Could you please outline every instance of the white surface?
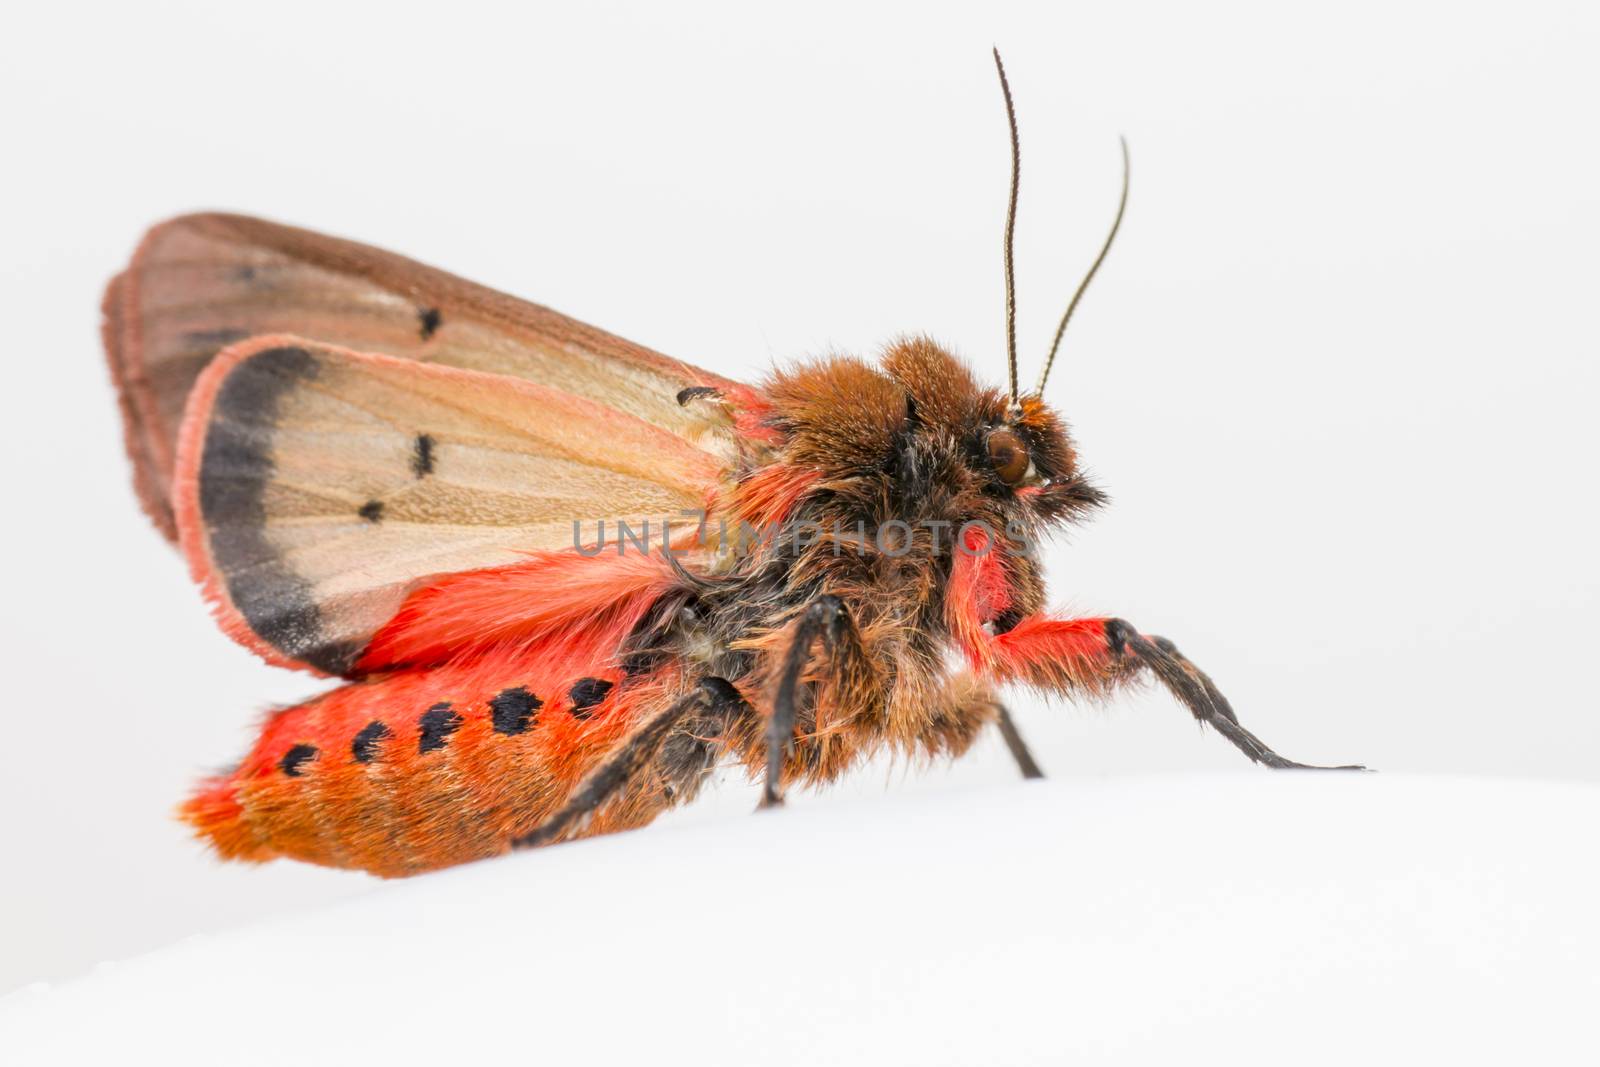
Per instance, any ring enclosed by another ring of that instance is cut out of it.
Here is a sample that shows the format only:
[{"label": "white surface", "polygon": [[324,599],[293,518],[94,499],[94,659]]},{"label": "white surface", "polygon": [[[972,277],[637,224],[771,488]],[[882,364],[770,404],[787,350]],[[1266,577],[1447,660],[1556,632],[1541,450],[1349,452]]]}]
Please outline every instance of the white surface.
[{"label": "white surface", "polygon": [[[0,168],[0,269],[4,330],[0,646],[6,651],[0,817],[0,990],[306,903],[367,892],[365,878],[284,864],[257,870],[216,866],[168,816],[195,776],[239,756],[262,707],[315,693],[318,683],[263,667],[214,629],[176,556],[151,533],[133,501],[96,329],[100,288],[151,221],[202,206],[239,209],[381,244],[739,377],[830,347],[869,352],[898,331],[925,329],[1001,380],[1003,339],[999,249],[1008,158],[989,45],[1003,47],[1020,107],[1025,158],[1018,244],[1020,335],[1030,371],[1115,207],[1119,131],[1133,148],[1134,186],[1124,233],[1074,323],[1051,389],[1114,504],[1048,560],[1054,601],[1170,635],[1219,681],[1251,728],[1289,757],[1418,771],[1598,778],[1596,500],[1600,250],[1599,47],[1594,3],[1091,4],[735,5],[275,2],[266,7],[180,2],[12,5],[0,78],[6,165]],[[1155,693],[1102,714],[1021,701],[1020,720],[1048,770],[1060,778],[1239,766],[1239,756]],[[891,792],[1013,780],[991,743],[964,765],[927,777],[895,776]],[[881,797],[886,775],[871,769],[848,789]]]},{"label": "white surface", "polygon": [[1237,775],[1074,785],[1040,783],[758,816],[717,826],[651,830],[487,863],[376,889],[353,901],[182,944],[54,989],[29,990],[0,1003],[6,1061],[26,1064],[114,1062],[132,1048],[168,1065],[323,1063],[722,1063],[1109,1064],[1594,1063],[1600,1050],[1593,1023],[1600,951],[1600,863],[1592,846],[1600,795],[1594,787],[1418,778]]}]

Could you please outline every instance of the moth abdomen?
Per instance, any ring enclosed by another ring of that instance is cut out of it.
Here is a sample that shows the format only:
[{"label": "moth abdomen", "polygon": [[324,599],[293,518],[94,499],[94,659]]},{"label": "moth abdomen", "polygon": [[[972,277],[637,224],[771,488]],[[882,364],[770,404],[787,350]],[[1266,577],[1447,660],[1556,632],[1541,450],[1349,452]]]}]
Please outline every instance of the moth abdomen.
[{"label": "moth abdomen", "polygon": [[182,816],[225,857],[254,860],[286,856],[326,865],[364,868],[386,876],[406,874],[503,852],[565,798],[576,781],[627,729],[637,709],[661,698],[663,688],[649,679],[619,690],[620,671],[597,669],[584,674],[519,663],[493,662],[389,675],[349,686],[272,715],[253,749],[236,769],[205,783],[182,808]]}]

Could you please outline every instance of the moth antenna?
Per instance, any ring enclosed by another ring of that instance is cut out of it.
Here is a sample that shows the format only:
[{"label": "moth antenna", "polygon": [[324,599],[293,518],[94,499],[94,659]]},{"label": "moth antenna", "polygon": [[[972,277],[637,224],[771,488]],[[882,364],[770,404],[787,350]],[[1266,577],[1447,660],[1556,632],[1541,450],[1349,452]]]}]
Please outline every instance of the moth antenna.
[{"label": "moth antenna", "polygon": [[1002,89],[1010,131],[1012,165],[1009,198],[1004,237],[1004,267],[1006,294],[1006,331],[1010,403],[1014,409],[1018,402],[1018,380],[1016,334],[1016,310],[1013,257],[1013,244],[1020,175],[1020,145],[1017,122],[1012,96],[1001,57],[996,46],[993,53]]},{"label": "moth antenna", "polygon": [[1128,147],[1125,137],[1119,137],[1123,164],[1121,196],[1113,224],[1094,262],[1072,297],[1055,333],[1054,339],[1037,384],[1035,395],[1041,396],[1068,323],[1081,298],[1102,264],[1116,237],[1123,219],[1128,197],[1130,168]]}]

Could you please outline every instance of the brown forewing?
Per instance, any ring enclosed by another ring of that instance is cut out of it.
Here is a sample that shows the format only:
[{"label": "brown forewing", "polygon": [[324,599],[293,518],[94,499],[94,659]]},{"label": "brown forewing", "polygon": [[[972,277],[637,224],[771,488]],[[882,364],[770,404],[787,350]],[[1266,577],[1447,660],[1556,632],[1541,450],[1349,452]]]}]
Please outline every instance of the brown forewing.
[{"label": "brown forewing", "polygon": [[104,338],[126,425],[126,442],[142,504],[169,539],[177,539],[171,501],[177,434],[189,393],[200,372],[224,347],[253,336],[286,333],[355,349],[526,379],[603,405],[692,440],[704,430],[695,413],[676,403],[677,392],[688,387],[729,388],[732,382],[541,307],[363,244],[233,214],[195,214],[171,220],[148,231],[127,269],[109,284],[104,301]]}]

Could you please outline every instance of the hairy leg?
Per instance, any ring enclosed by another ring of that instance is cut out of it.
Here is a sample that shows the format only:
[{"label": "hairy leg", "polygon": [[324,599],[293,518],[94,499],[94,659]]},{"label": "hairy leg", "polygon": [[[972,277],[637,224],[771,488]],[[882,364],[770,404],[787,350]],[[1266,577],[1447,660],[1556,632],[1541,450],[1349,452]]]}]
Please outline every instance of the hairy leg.
[{"label": "hairy leg", "polygon": [[604,760],[579,782],[562,806],[532,831],[512,843],[515,848],[534,847],[550,843],[589,818],[605,803],[622,793],[644,773],[648,771],[676,728],[700,714],[749,710],[737,689],[724,679],[708,676],[691,691],[638,724]]},{"label": "hairy leg", "polygon": [[[825,593],[807,606],[798,619],[781,660],[766,737],[767,758],[764,790],[760,807],[781,806],[783,763],[793,748],[802,694],[801,677],[811,658],[813,645],[820,637],[826,655],[830,657],[829,673],[842,690],[860,692],[874,673],[848,609],[838,597]],[[853,695],[844,695],[840,701],[848,707],[859,702]]]},{"label": "hairy leg", "polygon": [[1020,681],[1051,692],[1097,695],[1148,670],[1202,723],[1215,729],[1252,760],[1276,769],[1361,770],[1359,765],[1324,767],[1300,763],[1282,757],[1240,724],[1234,710],[1211,680],[1164,638],[1145,636],[1121,619],[1052,619],[1034,615],[994,639],[986,650],[990,674],[996,681]]},{"label": "hairy leg", "polygon": [[1015,724],[1006,706],[997,701],[993,704],[996,712],[996,725],[1011,755],[1024,779],[1043,779],[1045,775],[1035,760]]}]

